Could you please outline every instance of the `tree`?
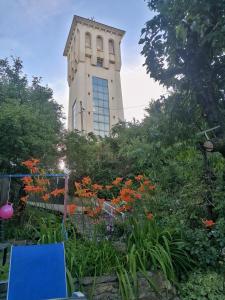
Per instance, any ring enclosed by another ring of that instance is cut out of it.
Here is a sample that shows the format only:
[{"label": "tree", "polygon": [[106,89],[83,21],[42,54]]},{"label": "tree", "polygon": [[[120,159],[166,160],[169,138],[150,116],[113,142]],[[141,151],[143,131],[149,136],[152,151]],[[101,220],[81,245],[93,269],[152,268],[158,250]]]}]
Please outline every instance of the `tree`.
[{"label": "tree", "polygon": [[[218,135],[222,140],[223,148],[225,148],[224,138],[225,130],[225,52],[225,42],[224,38],[225,30],[225,1],[197,0],[148,0],[148,7],[155,12],[154,17],[146,23],[145,27],[142,31],[142,37],[140,41],[143,46],[142,54],[145,56],[145,64],[148,72],[154,79],[173,91],[177,98],[177,103],[188,100],[189,110],[195,107],[199,108],[203,117],[211,128],[220,124],[220,129],[216,131]],[[219,151],[223,154],[220,141],[220,147]]]},{"label": "tree", "polygon": [[58,146],[62,129],[62,107],[55,102],[53,98],[53,91],[48,87],[41,86],[41,78],[34,77],[31,85],[29,85],[27,78],[22,72],[23,68],[22,61],[18,58],[13,60],[12,64],[6,59],[0,60],[0,166],[1,172],[7,172],[18,171],[22,161],[32,157],[41,159],[46,166],[51,167],[55,165],[57,161],[58,151]]}]

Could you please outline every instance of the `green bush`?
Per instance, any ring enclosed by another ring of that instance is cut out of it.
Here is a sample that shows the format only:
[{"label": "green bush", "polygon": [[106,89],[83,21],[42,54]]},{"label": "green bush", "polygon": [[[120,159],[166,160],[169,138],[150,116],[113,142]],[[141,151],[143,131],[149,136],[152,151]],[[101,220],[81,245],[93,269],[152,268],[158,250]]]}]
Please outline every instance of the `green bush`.
[{"label": "green bush", "polygon": [[221,300],[225,299],[224,280],[224,275],[222,275],[212,271],[213,272],[201,273],[192,273],[189,278],[187,282],[181,284],[179,290],[181,299],[184,300]]},{"label": "green bush", "polygon": [[224,219],[218,219],[214,227],[210,229],[205,229],[201,223],[201,227],[193,228],[195,229],[186,228],[186,230],[183,230],[185,238],[187,242],[187,249],[192,256],[197,260],[199,267],[204,268],[209,267],[213,267],[217,269],[223,266],[225,261],[224,259],[225,237],[224,238],[225,224]]}]

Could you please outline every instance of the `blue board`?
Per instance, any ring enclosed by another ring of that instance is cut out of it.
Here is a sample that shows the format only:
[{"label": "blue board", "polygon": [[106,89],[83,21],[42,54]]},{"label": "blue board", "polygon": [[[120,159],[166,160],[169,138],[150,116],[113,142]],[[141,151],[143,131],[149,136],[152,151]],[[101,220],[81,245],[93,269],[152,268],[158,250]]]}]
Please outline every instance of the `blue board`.
[{"label": "blue board", "polygon": [[7,300],[37,300],[68,297],[67,296],[65,261],[64,245],[62,242],[57,244],[22,246],[12,246],[11,253],[8,290]]}]

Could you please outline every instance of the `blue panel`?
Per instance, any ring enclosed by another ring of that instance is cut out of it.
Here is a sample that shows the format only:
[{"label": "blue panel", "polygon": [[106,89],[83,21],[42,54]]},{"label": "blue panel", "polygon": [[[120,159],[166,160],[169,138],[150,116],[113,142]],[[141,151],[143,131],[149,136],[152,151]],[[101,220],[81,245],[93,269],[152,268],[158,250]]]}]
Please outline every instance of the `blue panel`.
[{"label": "blue panel", "polygon": [[36,300],[67,297],[66,278],[65,267],[64,246],[63,242],[58,244],[23,246],[12,246],[11,255],[9,279],[8,293],[7,300]]}]

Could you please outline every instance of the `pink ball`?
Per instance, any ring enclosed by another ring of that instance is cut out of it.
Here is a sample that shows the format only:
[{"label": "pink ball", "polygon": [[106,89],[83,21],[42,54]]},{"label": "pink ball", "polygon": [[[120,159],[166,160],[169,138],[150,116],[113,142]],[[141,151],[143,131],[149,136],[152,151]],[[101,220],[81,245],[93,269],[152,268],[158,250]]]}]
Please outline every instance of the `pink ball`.
[{"label": "pink ball", "polygon": [[0,218],[4,219],[8,219],[12,217],[13,215],[13,207],[11,203],[8,203],[6,204],[1,207],[0,208]]}]

